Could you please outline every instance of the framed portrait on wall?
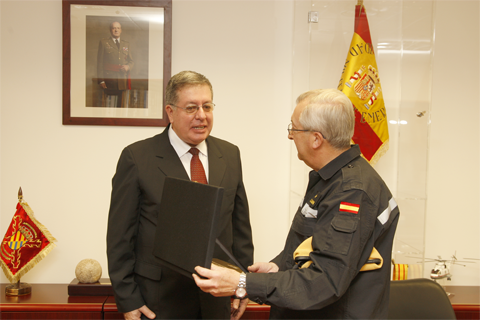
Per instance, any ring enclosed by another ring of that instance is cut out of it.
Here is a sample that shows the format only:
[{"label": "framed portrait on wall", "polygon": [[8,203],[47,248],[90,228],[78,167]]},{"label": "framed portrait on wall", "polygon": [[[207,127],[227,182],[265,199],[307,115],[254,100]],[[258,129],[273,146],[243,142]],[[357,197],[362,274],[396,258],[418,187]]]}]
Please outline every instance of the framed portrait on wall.
[{"label": "framed portrait on wall", "polygon": [[63,125],[157,126],[166,126],[168,122],[164,106],[164,92],[171,75],[172,11],[172,0],[145,0],[133,1],[113,0],[109,1],[73,0],[62,0],[63,32]]}]

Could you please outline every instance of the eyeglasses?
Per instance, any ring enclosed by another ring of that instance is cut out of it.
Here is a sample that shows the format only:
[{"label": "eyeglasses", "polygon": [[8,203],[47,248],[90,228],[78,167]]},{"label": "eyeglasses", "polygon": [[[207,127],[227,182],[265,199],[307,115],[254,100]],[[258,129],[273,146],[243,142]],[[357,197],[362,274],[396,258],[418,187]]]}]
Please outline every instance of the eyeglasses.
[{"label": "eyeglasses", "polygon": [[171,104],[171,105],[177,108],[179,108],[185,110],[185,112],[189,114],[193,114],[197,112],[200,108],[201,107],[205,113],[208,113],[213,112],[215,105],[214,103],[207,103],[201,106],[193,105],[188,105],[185,107],[175,106],[177,105]]},{"label": "eyeglasses", "polygon": [[288,126],[287,130],[289,134],[289,135],[293,135],[293,132],[317,132],[321,134],[323,138],[324,139],[326,140],[324,136],[321,132],[318,131],[306,130],[292,128],[293,126],[293,125],[291,122]]},{"label": "eyeglasses", "polygon": [[291,122],[288,126],[287,130],[290,135],[292,135],[294,131],[301,132],[307,132],[312,130],[304,130],[292,128],[293,126],[293,125]]}]

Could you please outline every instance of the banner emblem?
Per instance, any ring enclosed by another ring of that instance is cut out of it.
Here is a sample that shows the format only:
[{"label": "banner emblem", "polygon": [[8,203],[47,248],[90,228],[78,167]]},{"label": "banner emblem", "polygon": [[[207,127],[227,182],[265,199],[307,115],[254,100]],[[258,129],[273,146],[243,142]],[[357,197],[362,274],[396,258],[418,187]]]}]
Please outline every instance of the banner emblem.
[{"label": "banner emblem", "polygon": [[379,83],[378,75],[376,74],[375,69],[371,66],[369,64],[368,69],[368,73],[363,75],[363,76],[359,81],[359,83],[355,86],[354,90],[358,97],[362,100],[366,100],[370,98],[373,94],[376,88],[376,84]]},{"label": "banner emblem", "polygon": [[20,249],[23,245],[24,244],[26,239],[24,235],[19,231],[17,231],[17,233],[13,236],[11,237],[9,242],[8,243],[10,249],[15,250]]}]

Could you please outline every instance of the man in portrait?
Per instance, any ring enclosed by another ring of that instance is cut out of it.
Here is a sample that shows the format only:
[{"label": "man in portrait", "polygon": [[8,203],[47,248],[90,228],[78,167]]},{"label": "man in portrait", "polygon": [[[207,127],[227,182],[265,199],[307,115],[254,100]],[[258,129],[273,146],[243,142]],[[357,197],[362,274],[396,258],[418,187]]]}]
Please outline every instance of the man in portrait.
[{"label": "man in portrait", "polygon": [[[131,89],[130,71],[133,67],[134,63],[131,52],[131,46],[129,42],[121,38],[122,28],[120,23],[116,21],[110,24],[110,29],[111,37],[101,39],[98,47],[97,64],[98,82],[100,86],[104,91],[105,97],[112,96],[117,102],[113,105],[118,108],[125,107],[125,103],[121,102],[126,99],[124,92]],[[107,107],[111,105],[104,105]]]}]

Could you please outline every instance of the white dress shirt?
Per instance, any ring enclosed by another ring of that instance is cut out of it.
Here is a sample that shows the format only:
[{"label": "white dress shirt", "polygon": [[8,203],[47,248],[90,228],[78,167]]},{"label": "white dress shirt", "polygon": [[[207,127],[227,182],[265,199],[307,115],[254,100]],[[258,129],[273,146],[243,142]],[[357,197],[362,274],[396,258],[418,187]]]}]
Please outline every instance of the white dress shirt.
[{"label": "white dress shirt", "polygon": [[[175,131],[172,129],[171,125],[168,132],[169,139],[171,144],[176,152],[182,163],[190,179],[191,179],[190,164],[192,158],[192,154],[188,152],[192,147],[179,138]],[[201,161],[204,168],[205,174],[208,182],[209,175],[208,174],[209,170],[208,163],[208,150],[207,145],[205,140],[196,146],[196,148],[199,149],[199,157]]]}]

